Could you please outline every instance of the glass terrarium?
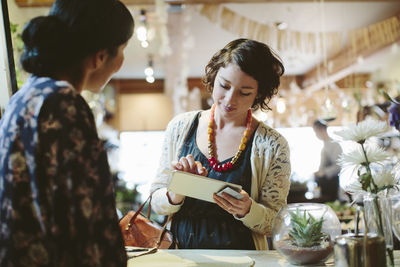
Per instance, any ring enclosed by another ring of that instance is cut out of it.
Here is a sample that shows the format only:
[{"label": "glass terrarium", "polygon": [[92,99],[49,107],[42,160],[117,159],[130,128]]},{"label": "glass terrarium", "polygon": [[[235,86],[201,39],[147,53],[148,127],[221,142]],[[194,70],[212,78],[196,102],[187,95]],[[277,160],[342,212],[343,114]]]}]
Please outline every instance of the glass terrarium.
[{"label": "glass terrarium", "polygon": [[273,247],[292,264],[301,265],[323,263],[333,254],[334,250],[333,239],[341,234],[341,228],[339,220],[334,211],[328,206],[324,204],[314,203],[294,203],[282,208],[277,215],[273,227]]}]

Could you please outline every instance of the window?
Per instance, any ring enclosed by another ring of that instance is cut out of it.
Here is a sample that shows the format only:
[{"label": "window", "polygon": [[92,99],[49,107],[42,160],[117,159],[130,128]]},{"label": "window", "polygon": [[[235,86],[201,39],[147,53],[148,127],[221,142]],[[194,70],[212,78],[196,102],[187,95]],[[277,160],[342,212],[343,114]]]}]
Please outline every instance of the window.
[{"label": "window", "polygon": [[121,170],[120,178],[126,182],[128,188],[134,188],[135,184],[138,185],[137,189],[139,193],[141,193],[143,200],[148,196],[151,183],[156,174],[161,154],[162,143],[164,138],[164,131],[137,131],[133,132],[122,132],[120,135],[120,172]]}]

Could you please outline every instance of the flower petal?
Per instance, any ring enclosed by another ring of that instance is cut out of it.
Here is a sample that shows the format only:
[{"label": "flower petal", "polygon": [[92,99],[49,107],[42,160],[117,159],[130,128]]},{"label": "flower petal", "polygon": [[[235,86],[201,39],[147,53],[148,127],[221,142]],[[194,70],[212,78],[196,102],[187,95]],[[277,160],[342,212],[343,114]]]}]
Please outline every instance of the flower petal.
[{"label": "flower petal", "polygon": [[389,170],[382,170],[382,171],[377,173],[373,173],[373,177],[374,181],[378,188],[378,190],[384,187],[385,186],[396,185],[398,184],[398,180],[395,177],[393,173]]},{"label": "flower petal", "polygon": [[367,162],[372,163],[381,162],[388,159],[390,155],[384,149],[378,146],[374,145],[366,145],[365,148],[367,159],[366,159],[361,145],[353,147],[353,149],[343,153],[340,156],[338,163],[341,167],[345,167],[355,165],[361,165]]},{"label": "flower petal", "polygon": [[386,122],[371,119],[367,119],[358,123],[357,125],[349,125],[346,129],[335,132],[335,134],[341,137],[343,141],[349,141],[362,142],[373,136],[378,136],[383,134],[390,130]]}]

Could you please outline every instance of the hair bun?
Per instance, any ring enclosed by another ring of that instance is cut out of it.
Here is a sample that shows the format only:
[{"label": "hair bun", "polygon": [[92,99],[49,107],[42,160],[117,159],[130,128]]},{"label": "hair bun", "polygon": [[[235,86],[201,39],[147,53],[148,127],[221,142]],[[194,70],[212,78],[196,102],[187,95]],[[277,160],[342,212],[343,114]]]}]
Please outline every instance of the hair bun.
[{"label": "hair bun", "polygon": [[60,41],[61,38],[65,38],[67,28],[61,20],[54,16],[40,16],[35,18],[28,22],[23,31],[22,35],[22,39],[24,43],[27,47],[35,47],[39,48],[44,47],[48,47],[52,45],[52,43]]},{"label": "hair bun", "polygon": [[67,28],[65,24],[55,16],[39,16],[28,22],[23,31],[22,38],[25,46],[24,51],[21,57],[21,62],[24,69],[28,72],[39,75],[44,71],[43,68],[53,68],[56,61],[63,62],[62,58],[67,56],[63,51],[68,39]]}]

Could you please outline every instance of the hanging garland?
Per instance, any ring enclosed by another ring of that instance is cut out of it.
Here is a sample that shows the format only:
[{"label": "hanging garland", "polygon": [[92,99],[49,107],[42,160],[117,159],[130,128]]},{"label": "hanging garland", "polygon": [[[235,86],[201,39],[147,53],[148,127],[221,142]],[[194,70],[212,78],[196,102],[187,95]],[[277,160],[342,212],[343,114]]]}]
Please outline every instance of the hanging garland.
[{"label": "hanging garland", "polygon": [[[200,11],[201,14],[210,20],[210,22],[218,24],[224,29],[238,36],[242,36],[261,41],[270,45],[280,51],[285,51],[289,50],[299,52],[306,54],[316,54],[321,53],[322,49],[323,41],[321,37],[322,32],[305,32],[285,30],[278,30],[274,27],[269,26],[243,16],[222,5],[203,5]],[[346,34],[349,38],[351,46],[355,54],[367,48],[371,49],[395,42],[400,36],[400,24],[399,15],[397,15],[377,23],[364,27],[352,30],[346,33],[343,32],[329,32],[325,33],[326,44],[327,44],[326,50],[332,53],[338,52],[342,47],[342,40]]]},{"label": "hanging garland", "polygon": [[[320,52],[320,48],[322,45],[322,39],[319,35],[322,33],[316,33],[282,30],[278,30],[274,27],[269,26],[243,16],[222,5],[210,5],[204,4],[199,12],[213,23],[218,24],[224,29],[239,36],[243,36],[269,44],[273,47],[281,51],[286,50],[293,50],[297,52],[301,52],[307,54],[316,54]],[[339,51],[342,43],[342,34],[338,32],[328,32],[326,41],[331,46],[329,47],[330,51]],[[319,42],[319,46],[315,44]]]}]

